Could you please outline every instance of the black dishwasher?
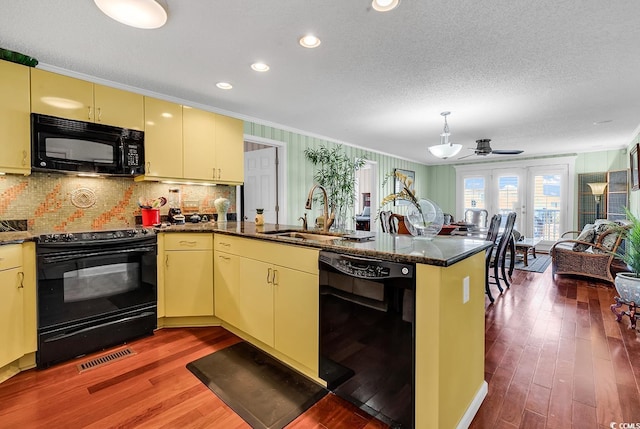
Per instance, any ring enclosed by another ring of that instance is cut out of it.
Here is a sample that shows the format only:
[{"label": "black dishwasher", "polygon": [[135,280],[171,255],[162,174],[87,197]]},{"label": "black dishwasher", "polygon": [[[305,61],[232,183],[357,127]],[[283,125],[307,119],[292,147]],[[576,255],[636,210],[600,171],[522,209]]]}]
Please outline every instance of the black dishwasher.
[{"label": "black dishwasher", "polygon": [[321,251],[319,259],[320,311],[319,377],[326,381],[331,391],[393,427],[400,428],[414,428],[414,406],[415,268],[415,264],[397,263]]}]

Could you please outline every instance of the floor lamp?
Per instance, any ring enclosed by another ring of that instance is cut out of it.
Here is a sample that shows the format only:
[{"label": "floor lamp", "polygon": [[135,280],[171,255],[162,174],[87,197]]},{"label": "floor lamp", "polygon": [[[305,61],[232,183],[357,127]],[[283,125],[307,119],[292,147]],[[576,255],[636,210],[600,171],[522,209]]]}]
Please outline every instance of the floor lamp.
[{"label": "floor lamp", "polygon": [[597,182],[593,183],[586,183],[591,189],[593,196],[594,194],[596,205],[596,215],[595,219],[598,219],[600,215],[599,212],[601,198],[604,193],[605,189],[607,186],[607,182]]}]

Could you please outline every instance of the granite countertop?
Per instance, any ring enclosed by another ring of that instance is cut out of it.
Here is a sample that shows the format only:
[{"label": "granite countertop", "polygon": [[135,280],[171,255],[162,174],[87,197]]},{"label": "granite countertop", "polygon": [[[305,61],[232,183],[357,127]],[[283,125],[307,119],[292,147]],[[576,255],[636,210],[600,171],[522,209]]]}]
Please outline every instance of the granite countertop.
[{"label": "granite countertop", "polygon": [[[366,231],[349,231],[349,235],[355,239],[341,239],[339,234],[330,231],[329,235],[336,235],[336,240],[311,240],[273,235],[272,232],[292,231],[303,232],[302,228],[298,226],[267,224],[263,226],[258,226],[250,222],[229,222],[223,223],[206,223],[175,225],[159,228],[158,232],[212,232],[266,240],[283,243],[301,245],[358,256],[363,256],[396,262],[409,262],[448,267],[490,247],[492,243],[482,240],[456,236],[438,236],[431,240],[417,239],[410,235],[384,234],[377,234]],[[365,240],[365,236],[373,236],[373,239]]]},{"label": "granite countertop", "polygon": [[33,240],[34,236],[30,232],[26,231],[9,231],[7,232],[0,232],[0,245],[9,244],[19,244],[25,241],[29,241]]},{"label": "granite countertop", "polygon": [[[219,223],[213,222],[165,226],[154,229],[158,232],[170,233],[175,232],[199,232],[208,233],[212,232],[310,247],[341,253],[374,258],[395,262],[412,262],[447,267],[490,247],[491,243],[478,239],[456,236],[438,236],[432,240],[417,239],[410,235],[378,234],[365,231],[347,231],[348,236],[352,239],[343,239],[341,234],[332,231],[327,234],[337,236],[334,240],[316,240],[274,235],[272,233],[287,231],[304,232],[300,226],[267,224],[258,226],[251,222],[241,222],[229,221]],[[20,243],[34,239],[39,235],[25,230],[16,232],[0,232],[0,245]]]}]

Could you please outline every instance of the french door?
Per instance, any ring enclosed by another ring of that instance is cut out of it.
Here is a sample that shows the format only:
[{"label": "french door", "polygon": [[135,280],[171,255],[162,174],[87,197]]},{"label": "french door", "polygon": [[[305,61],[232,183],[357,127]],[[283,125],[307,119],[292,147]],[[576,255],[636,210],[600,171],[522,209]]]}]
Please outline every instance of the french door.
[{"label": "french door", "polygon": [[558,239],[563,232],[569,229],[573,206],[569,196],[569,164],[545,165],[520,165],[511,162],[506,168],[489,168],[485,165],[481,170],[478,166],[466,166],[456,167],[458,188],[457,218],[462,219],[466,210],[472,208],[485,208],[492,215],[498,213],[503,214],[503,224],[507,213],[513,212],[517,214],[515,228],[526,237],[533,237],[540,240],[539,247],[544,248],[549,246]]}]

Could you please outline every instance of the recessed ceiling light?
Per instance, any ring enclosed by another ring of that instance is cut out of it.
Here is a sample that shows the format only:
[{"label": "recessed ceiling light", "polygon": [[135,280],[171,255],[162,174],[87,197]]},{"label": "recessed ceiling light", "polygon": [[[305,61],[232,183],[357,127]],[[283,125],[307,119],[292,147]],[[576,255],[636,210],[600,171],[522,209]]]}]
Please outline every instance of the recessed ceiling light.
[{"label": "recessed ceiling light", "polygon": [[610,120],[605,120],[593,122],[593,125],[599,125],[609,123],[613,121],[614,120],[608,119]]},{"label": "recessed ceiling light", "polygon": [[381,12],[385,12],[390,11],[396,8],[399,4],[400,0],[373,0],[372,3],[372,8],[377,11]]},{"label": "recessed ceiling light", "polygon": [[230,83],[226,82],[218,82],[216,85],[218,88],[226,90],[232,89],[233,87]]},{"label": "recessed ceiling light", "polygon": [[269,70],[270,68],[267,64],[259,62],[251,64],[251,68],[255,71],[261,72],[265,72]]},{"label": "recessed ceiling light", "polygon": [[321,43],[320,39],[313,35],[304,35],[299,41],[300,45],[306,48],[313,48],[318,47]]},{"label": "recessed ceiling light", "polygon": [[167,14],[163,7],[154,0],[93,0],[101,11],[111,18],[123,24],[137,28],[146,29],[155,29],[163,26],[167,20]]}]

